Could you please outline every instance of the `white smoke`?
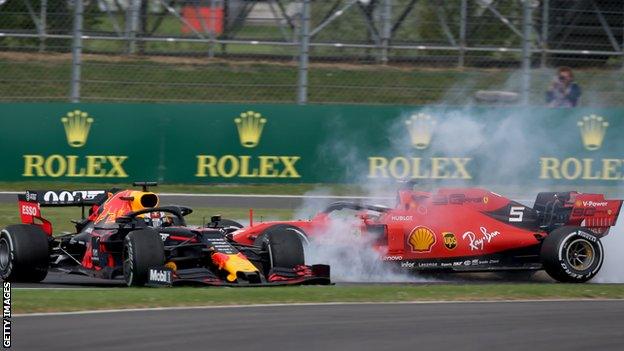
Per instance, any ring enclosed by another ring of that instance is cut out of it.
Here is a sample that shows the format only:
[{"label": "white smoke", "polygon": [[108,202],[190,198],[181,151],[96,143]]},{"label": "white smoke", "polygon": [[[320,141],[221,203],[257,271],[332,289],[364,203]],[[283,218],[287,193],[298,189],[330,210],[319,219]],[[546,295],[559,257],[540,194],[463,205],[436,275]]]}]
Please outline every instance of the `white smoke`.
[{"label": "white smoke", "polygon": [[[537,192],[546,191],[559,191],[604,192],[605,188],[569,186],[554,180],[549,184],[542,180],[539,186],[530,184],[525,178],[527,169],[535,168],[534,162],[544,156],[557,155],[581,141],[577,128],[559,128],[552,130],[539,125],[528,132],[526,125],[527,114],[536,113],[530,109],[516,109],[511,113],[509,109],[493,108],[479,111],[480,118],[474,118],[472,106],[461,108],[447,106],[457,92],[467,87],[465,95],[474,90],[469,79],[449,90],[443,101],[435,106],[413,111],[434,116],[436,123],[433,133],[433,140],[438,141],[443,137],[444,142],[433,142],[424,153],[416,154],[406,131],[405,120],[409,118],[412,112],[408,111],[384,132],[389,143],[385,154],[400,156],[416,156],[425,158],[434,155],[446,155],[454,157],[478,157],[484,162],[471,168],[473,179],[483,179],[483,184],[475,184],[470,180],[455,179],[449,182],[421,180],[420,190],[430,191],[443,186],[481,186],[532,207]],[[416,276],[398,273],[379,260],[379,253],[373,249],[371,243],[352,234],[352,227],[341,224],[336,228],[330,228],[310,250],[311,259],[331,264],[334,281],[363,281],[378,282],[419,280]],[[328,130],[337,134],[328,136],[328,141],[318,149],[321,154],[341,155],[340,165],[346,170],[345,178],[359,186],[366,196],[389,199],[384,202],[392,207],[397,185],[396,179],[368,179],[367,155],[358,144],[350,144],[340,132],[348,129],[338,115]],[[618,223],[602,241],[605,248],[605,260],[601,271],[592,282],[624,282],[624,217]],[[330,202],[313,199],[305,202],[297,212],[298,218],[309,218]],[[514,72],[499,88],[503,90],[514,90],[520,80],[519,72]],[[312,195],[332,195],[328,189],[321,188],[308,193]],[[488,144],[488,154],[484,154],[483,145]],[[548,86],[549,80],[544,80],[544,92]],[[545,71],[544,75],[551,76],[551,71]],[[545,122],[551,116],[544,116]],[[620,192],[612,197],[621,196]]]},{"label": "white smoke", "polygon": [[604,249],[604,261],[601,269],[595,278],[590,281],[593,283],[624,283],[624,217],[620,216],[616,226],[612,227],[609,234],[605,237],[601,239]]},{"label": "white smoke", "polygon": [[[356,217],[357,211],[345,210],[332,212],[330,226],[321,232],[309,233],[312,239],[309,245],[305,247],[306,264],[330,264],[331,279],[335,282],[410,282],[423,281],[416,276],[398,272],[390,265],[381,260],[381,253],[373,248],[374,238],[366,237],[358,229],[362,222],[360,218]],[[302,219],[309,219],[325,208],[333,201],[329,199],[332,195],[330,189],[323,187],[319,187],[306,193],[303,204],[296,211],[295,218]],[[375,197],[375,204],[390,206],[394,205],[393,193],[386,188],[383,192],[379,186],[359,181],[358,184],[363,184],[366,197]],[[357,165],[355,148],[351,148],[351,152],[346,152],[347,145],[338,142],[334,147],[341,150],[341,155],[345,155],[345,162],[350,162],[351,165]]]},{"label": "white smoke", "polygon": [[416,276],[396,271],[392,265],[382,261],[380,253],[374,249],[374,238],[365,236],[359,229],[362,220],[356,217],[354,212],[348,211],[350,215],[332,220],[330,228],[320,233],[315,233],[313,241],[306,248],[306,260],[308,264],[321,263],[331,265],[331,279],[335,282],[410,282],[425,281]]}]

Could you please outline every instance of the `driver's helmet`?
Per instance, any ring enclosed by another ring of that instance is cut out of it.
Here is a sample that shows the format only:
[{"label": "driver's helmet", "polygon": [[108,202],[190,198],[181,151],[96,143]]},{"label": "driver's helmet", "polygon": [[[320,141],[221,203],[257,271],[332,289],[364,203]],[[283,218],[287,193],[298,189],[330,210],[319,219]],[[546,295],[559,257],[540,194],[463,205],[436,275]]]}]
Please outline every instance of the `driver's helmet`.
[{"label": "driver's helmet", "polygon": [[150,212],[139,216],[145,221],[148,226],[153,227],[164,227],[172,225],[174,220],[164,212],[160,211],[156,211],[154,212]]}]

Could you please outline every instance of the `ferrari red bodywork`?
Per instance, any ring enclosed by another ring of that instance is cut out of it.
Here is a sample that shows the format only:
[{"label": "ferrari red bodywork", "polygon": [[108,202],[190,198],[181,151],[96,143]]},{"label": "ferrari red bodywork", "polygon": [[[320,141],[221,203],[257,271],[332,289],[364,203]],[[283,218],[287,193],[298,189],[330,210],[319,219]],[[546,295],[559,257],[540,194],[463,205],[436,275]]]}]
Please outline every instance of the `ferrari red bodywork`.
[{"label": "ferrari red bodywork", "polygon": [[[551,193],[540,193],[532,208],[495,193],[477,188],[445,188],[433,193],[417,191],[407,188],[399,190],[396,207],[392,208],[351,203],[334,203],[310,220],[278,222],[267,222],[241,229],[233,233],[234,241],[249,245],[268,228],[277,225],[289,225],[300,229],[299,234],[313,239],[320,235],[332,235],[334,212],[345,209],[353,210],[360,219],[355,229],[377,249],[382,260],[397,262],[399,267],[409,270],[485,271],[490,270],[535,270],[544,268],[557,279],[564,281],[585,281],[594,276],[600,268],[603,258],[601,239],[616,222],[622,204],[622,200],[606,200],[603,195],[573,192]],[[564,271],[562,275],[555,271]]]}]

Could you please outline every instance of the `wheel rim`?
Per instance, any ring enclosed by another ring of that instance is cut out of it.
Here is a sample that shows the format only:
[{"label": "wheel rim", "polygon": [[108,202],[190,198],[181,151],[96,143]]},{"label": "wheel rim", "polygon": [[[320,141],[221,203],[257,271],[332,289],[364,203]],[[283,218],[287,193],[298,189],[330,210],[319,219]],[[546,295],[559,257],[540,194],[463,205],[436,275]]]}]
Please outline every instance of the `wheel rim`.
[{"label": "wheel rim", "polygon": [[595,251],[591,243],[584,239],[579,238],[571,242],[566,251],[566,260],[569,265],[573,268],[578,271],[583,271],[591,267],[594,262],[595,258]]},{"label": "wheel rim", "polygon": [[5,238],[1,238],[0,241],[0,268],[1,270],[5,270],[8,266],[10,262],[10,246],[8,242]]}]

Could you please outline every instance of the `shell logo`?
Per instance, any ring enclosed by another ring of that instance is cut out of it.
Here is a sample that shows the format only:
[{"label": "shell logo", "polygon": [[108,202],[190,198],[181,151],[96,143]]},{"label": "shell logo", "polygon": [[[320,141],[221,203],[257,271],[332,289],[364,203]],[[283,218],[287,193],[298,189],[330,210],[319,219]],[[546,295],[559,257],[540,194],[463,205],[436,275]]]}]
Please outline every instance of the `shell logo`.
[{"label": "shell logo", "polygon": [[431,229],[422,226],[418,226],[412,230],[408,237],[408,242],[413,252],[429,252],[436,241],[435,235]]}]

